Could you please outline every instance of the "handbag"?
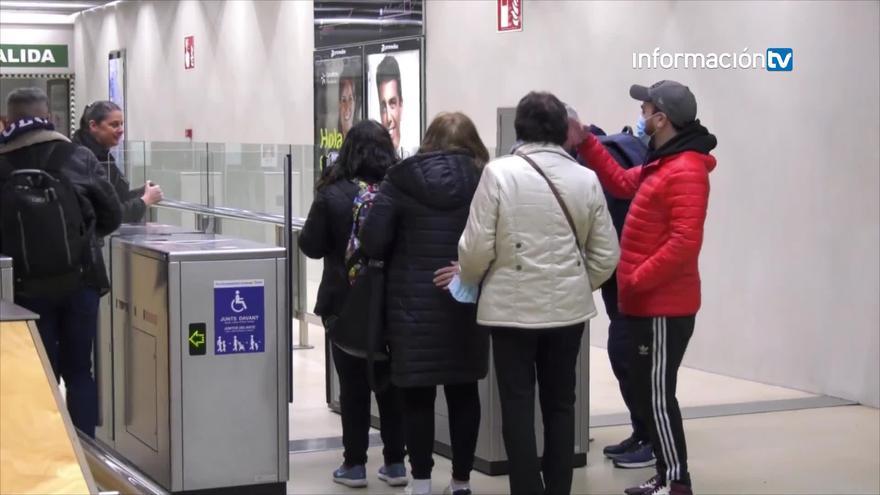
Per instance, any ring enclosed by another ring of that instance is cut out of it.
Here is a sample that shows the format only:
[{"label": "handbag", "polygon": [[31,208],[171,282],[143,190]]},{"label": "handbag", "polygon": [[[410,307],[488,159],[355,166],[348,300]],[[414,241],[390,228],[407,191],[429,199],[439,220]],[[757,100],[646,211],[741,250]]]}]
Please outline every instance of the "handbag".
[{"label": "handbag", "polygon": [[328,321],[327,332],[332,343],[348,354],[367,360],[368,381],[372,390],[377,391],[384,390],[388,385],[389,377],[384,376],[376,378],[374,364],[378,361],[388,361],[390,357],[384,334],[384,310],[385,278],[384,262],[379,260],[370,260],[364,270],[358,275],[350,289],[343,308],[337,316]]},{"label": "handbag", "polygon": [[578,241],[577,232],[573,219],[558,190],[556,187],[534,160],[524,154],[518,153],[514,154],[522,158],[531,165],[546,182],[557,201],[565,217],[573,235],[576,248],[583,262],[586,271],[587,266],[587,261],[583,250],[580,246]]}]

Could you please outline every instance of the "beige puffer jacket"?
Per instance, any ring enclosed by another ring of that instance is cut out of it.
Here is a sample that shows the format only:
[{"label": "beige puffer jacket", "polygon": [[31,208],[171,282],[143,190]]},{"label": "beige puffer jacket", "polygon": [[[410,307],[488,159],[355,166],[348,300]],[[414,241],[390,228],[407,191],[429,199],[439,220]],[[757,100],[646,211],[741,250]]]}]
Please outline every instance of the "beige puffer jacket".
[{"label": "beige puffer jacket", "polygon": [[612,275],[619,259],[619,245],[600,184],[595,173],[572,160],[561,147],[550,144],[527,144],[517,150],[533,159],[558,189],[573,218],[578,234],[578,245],[584,248],[586,267],[575,246],[571,229],[558,203],[546,182],[524,159],[512,155],[499,158],[486,165],[471,205],[468,222],[459,243],[459,259],[462,283],[482,284],[477,319],[481,325],[523,328],[547,328],[567,326],[586,321],[597,314],[591,293]]}]

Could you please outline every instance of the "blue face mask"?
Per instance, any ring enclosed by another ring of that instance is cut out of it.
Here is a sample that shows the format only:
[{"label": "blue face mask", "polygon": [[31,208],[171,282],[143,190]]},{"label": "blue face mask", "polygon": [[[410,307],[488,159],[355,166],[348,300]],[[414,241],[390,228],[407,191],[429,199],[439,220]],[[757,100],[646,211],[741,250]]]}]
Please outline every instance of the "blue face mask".
[{"label": "blue face mask", "polygon": [[640,113],[634,129],[634,133],[635,137],[642,138],[646,135],[645,129],[646,125],[646,121],[643,115]]}]

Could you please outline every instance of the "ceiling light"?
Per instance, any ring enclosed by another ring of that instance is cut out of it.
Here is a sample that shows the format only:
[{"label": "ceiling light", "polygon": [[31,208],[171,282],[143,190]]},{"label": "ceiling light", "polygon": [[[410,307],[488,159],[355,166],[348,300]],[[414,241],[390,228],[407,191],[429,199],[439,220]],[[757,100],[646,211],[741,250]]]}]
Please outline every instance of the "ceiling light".
[{"label": "ceiling light", "polygon": [[37,10],[42,9],[87,9],[102,5],[100,3],[92,2],[76,2],[44,1],[35,1],[31,2],[25,1],[0,1],[0,8],[19,9],[33,9]]},{"label": "ceiling light", "polygon": [[5,11],[2,14],[2,24],[74,24],[75,14],[58,14]]}]

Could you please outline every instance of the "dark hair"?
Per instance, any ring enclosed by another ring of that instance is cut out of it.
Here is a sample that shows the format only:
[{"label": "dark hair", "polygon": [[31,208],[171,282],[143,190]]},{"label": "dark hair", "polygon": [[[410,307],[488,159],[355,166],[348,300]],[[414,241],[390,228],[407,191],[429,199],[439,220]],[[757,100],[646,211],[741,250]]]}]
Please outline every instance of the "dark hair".
[{"label": "dark hair", "polygon": [[378,122],[371,120],[363,120],[354,125],[349,131],[344,140],[337,159],[328,172],[323,174],[315,188],[319,190],[340,180],[347,180],[360,179],[370,183],[380,182],[384,177],[387,170],[396,160],[395,150],[389,132]]},{"label": "dark hair", "polygon": [[450,113],[442,113],[435,117],[426,132],[419,151],[420,153],[436,151],[465,151],[474,157],[474,163],[480,170],[489,160],[489,153],[481,139],[475,126],[471,119],[461,112],[452,112]]},{"label": "dark hair", "polygon": [[42,117],[48,113],[48,98],[46,94],[42,89],[34,87],[26,87],[13,90],[8,96],[6,101],[8,117],[11,122],[28,117]]},{"label": "dark hair", "polygon": [[398,96],[401,101],[403,100],[402,95],[401,74],[397,60],[393,56],[387,55],[381,62],[377,68],[376,76],[377,90],[379,89],[384,82],[392,80],[397,81],[397,86]]},{"label": "dark hair", "polygon": [[93,121],[99,124],[108,118],[109,115],[114,111],[121,111],[121,108],[115,103],[111,101],[103,100],[101,101],[97,101],[86,106],[80,121],[80,130],[87,132],[89,128],[89,123]]},{"label": "dark hair", "polygon": [[567,111],[564,104],[552,94],[547,92],[533,92],[529,93],[521,99],[517,106],[514,125],[517,140],[527,143],[551,143],[559,145],[563,145],[567,139],[568,121]]}]

